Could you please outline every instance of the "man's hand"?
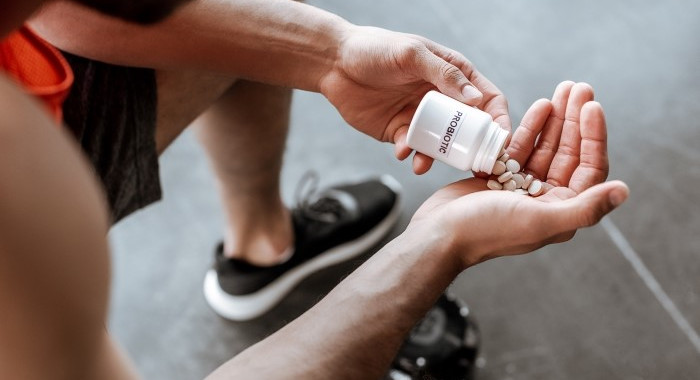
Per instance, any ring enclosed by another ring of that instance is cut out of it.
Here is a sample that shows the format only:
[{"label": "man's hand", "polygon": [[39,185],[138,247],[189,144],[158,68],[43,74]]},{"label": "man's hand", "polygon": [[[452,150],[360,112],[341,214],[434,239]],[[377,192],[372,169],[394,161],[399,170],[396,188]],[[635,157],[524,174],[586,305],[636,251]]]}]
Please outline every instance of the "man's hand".
[{"label": "man's hand", "polygon": [[606,126],[602,108],[599,103],[593,102],[593,90],[589,85],[564,82],[557,87],[552,101],[541,99],[534,103],[524,117],[507,150],[511,157],[524,164],[525,171],[546,182],[547,193],[536,198],[516,194],[512,192],[487,190],[486,181],[480,178],[472,178],[454,183],[440,190],[427,200],[416,213],[409,228],[425,228],[443,233],[444,239],[455,252],[460,252],[460,263],[464,268],[494,257],[529,252],[547,244],[566,241],[572,238],[578,228],[594,225],[605,215],[625,201],[628,195],[628,188],[620,181],[604,182],[608,173]]},{"label": "man's hand", "polygon": [[[396,144],[396,158],[405,159],[412,151],[405,143],[409,124],[422,97],[430,90],[435,89],[469,105],[476,106],[491,114],[504,129],[511,130],[506,98],[489,80],[479,73],[463,55],[420,36],[398,33],[371,27],[359,27],[350,25],[338,52],[338,61],[334,68],[322,78],[319,86],[321,91],[338,110],[347,122],[360,131],[379,140]],[[420,175],[429,169],[433,160],[427,156],[417,153],[414,158],[414,171]]]}]

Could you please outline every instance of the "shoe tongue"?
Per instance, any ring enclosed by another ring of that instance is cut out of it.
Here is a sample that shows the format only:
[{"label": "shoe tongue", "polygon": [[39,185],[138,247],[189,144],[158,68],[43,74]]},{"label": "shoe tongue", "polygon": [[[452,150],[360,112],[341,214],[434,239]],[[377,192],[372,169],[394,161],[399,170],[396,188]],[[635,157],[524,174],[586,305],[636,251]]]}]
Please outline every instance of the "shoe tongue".
[{"label": "shoe tongue", "polygon": [[[313,203],[311,207],[319,205],[326,200],[331,200],[336,201],[341,210],[351,218],[355,218],[359,216],[359,206],[355,198],[347,192],[335,189],[327,189],[319,195]],[[315,210],[323,212],[323,207],[319,207],[320,210]],[[339,216],[334,214],[336,218]],[[329,209],[325,212],[331,211]],[[339,210],[333,210],[337,212]]]},{"label": "shoe tongue", "polygon": [[321,198],[299,209],[299,210],[304,217],[309,220],[325,223],[334,223],[338,221],[344,211],[341,204],[337,200],[330,198]]}]

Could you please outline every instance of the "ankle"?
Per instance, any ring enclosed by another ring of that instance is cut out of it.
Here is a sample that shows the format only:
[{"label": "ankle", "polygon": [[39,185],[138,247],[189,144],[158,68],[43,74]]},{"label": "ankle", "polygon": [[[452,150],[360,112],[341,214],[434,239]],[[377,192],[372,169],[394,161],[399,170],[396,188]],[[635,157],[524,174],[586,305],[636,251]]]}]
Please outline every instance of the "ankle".
[{"label": "ankle", "polygon": [[279,249],[263,242],[258,241],[243,245],[228,245],[225,240],[224,245],[224,256],[245,261],[251,264],[259,266],[272,266],[280,264],[287,261],[293,253],[293,247],[290,243],[286,248]]},{"label": "ankle", "polygon": [[255,265],[266,266],[277,265],[289,259],[293,252],[294,242],[293,229],[289,212],[285,210],[285,216],[265,223],[248,223],[244,225],[231,225],[224,234],[224,256],[243,260]]}]

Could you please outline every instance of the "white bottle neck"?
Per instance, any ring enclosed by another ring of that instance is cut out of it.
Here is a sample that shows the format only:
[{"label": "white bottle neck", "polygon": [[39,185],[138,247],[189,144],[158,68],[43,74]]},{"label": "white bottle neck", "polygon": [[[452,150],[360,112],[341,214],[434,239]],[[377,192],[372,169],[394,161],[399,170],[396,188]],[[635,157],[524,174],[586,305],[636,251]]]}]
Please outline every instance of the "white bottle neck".
[{"label": "white bottle neck", "polygon": [[495,122],[491,122],[478,150],[473,163],[472,170],[482,172],[491,173],[501,150],[505,145],[505,143],[509,134],[507,130],[502,129],[499,124]]}]

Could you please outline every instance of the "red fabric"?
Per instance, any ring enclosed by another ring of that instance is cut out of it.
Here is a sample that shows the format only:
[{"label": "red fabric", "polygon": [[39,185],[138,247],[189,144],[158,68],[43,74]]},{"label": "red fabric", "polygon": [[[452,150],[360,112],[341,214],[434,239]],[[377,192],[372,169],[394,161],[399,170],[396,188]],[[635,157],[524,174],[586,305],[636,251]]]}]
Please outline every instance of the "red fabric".
[{"label": "red fabric", "polygon": [[0,42],[0,70],[4,71],[9,75],[19,81],[28,93],[37,97],[43,102],[56,121],[60,123],[62,119],[62,105],[69,92],[74,79],[72,70],[65,59],[58,50],[42,39],[25,25]]}]

